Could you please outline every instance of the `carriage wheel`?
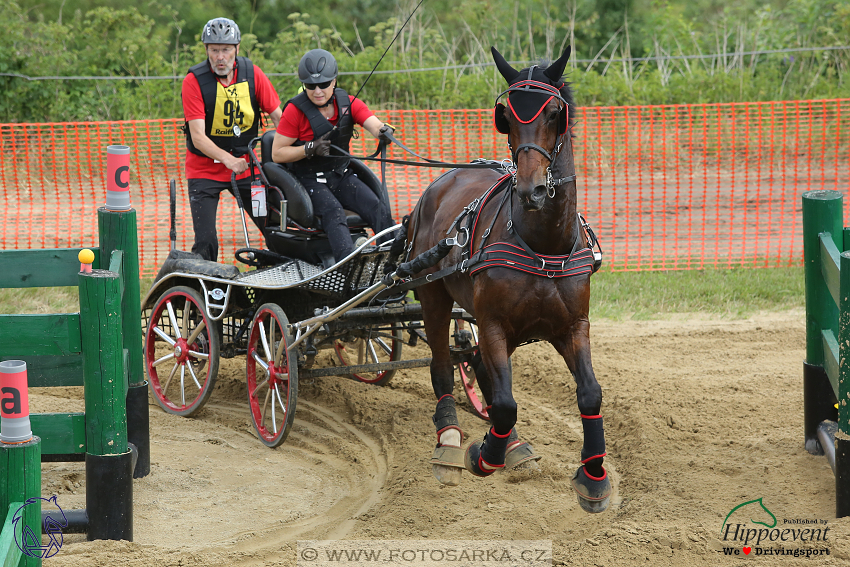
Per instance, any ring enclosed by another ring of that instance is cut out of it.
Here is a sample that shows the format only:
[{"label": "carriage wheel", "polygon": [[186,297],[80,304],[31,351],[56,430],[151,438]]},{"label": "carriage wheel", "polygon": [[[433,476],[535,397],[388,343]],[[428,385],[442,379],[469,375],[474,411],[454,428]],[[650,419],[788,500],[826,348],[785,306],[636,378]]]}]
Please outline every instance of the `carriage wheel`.
[{"label": "carriage wheel", "polygon": [[188,417],[199,411],[210,397],[216,381],[219,362],[219,336],[205,311],[203,300],[196,290],[187,287],[180,286],[168,289],[153,306],[145,336],[144,356],[150,387],[160,406],[168,413]]},{"label": "carriage wheel", "polygon": [[288,346],[293,341],[287,329],[288,320],[282,309],[276,304],[268,303],[261,306],[257,311],[252,322],[248,341],[246,373],[249,406],[254,427],[261,442],[270,447],[277,447],[285,441],[293,424],[297,397],[297,363],[294,357],[290,358]]},{"label": "carriage wheel", "polygon": [[[347,340],[337,340],[334,345],[334,349],[341,365],[346,366],[389,362],[401,360],[403,342],[401,325],[396,322],[388,326],[371,325],[364,329],[363,335]],[[361,382],[383,386],[390,382],[396,371],[395,369],[357,374],[350,374],[353,378]]]},{"label": "carriage wheel", "polygon": [[[474,414],[484,420],[489,420],[485,399],[478,383],[475,371],[469,362],[462,362],[458,366],[463,388]],[[455,319],[453,337],[455,346],[461,349],[466,349],[473,345],[478,346],[478,330],[476,324],[460,319]],[[474,354],[478,353],[477,347]]]}]

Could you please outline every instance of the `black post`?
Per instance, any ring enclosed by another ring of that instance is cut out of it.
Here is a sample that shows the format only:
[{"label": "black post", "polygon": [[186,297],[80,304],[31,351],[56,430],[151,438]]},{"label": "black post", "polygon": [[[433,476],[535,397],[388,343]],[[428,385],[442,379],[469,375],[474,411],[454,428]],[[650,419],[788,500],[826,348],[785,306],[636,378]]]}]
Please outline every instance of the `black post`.
[{"label": "black post", "polygon": [[137,447],[138,456],[133,473],[133,478],[142,478],[150,474],[150,448],[149,425],[148,382],[146,381],[139,385],[131,385],[128,390],[126,401],[127,410],[128,441]]},{"label": "black post", "polygon": [[836,464],[835,469],[836,503],[836,517],[839,518],[850,516],[850,440],[843,438],[839,433],[835,440],[835,458]]},{"label": "black post", "polygon": [[88,521],[87,539],[91,541],[100,539],[133,541],[133,455],[129,449],[125,454],[98,456],[86,453],[86,497]]},{"label": "black post", "polygon": [[823,367],[804,362],[803,380],[804,404],[804,425],[805,447],[808,452],[815,455],[824,455],[823,450],[818,440],[817,431],[819,424],[825,420],[837,421],[837,410],[834,406],[836,402],[834,391]]}]

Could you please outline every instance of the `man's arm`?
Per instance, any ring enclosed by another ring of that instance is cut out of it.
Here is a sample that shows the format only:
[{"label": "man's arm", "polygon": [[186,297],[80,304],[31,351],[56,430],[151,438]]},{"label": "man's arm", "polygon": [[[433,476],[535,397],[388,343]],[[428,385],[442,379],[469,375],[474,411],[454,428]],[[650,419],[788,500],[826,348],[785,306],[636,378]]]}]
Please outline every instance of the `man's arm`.
[{"label": "man's arm", "polygon": [[215,143],[205,134],[205,120],[201,119],[188,120],[189,131],[194,147],[207,156],[222,163],[229,169],[235,173],[240,174],[247,170],[248,166],[247,161],[241,157],[236,157],[215,145]]},{"label": "man's arm", "polygon": [[269,114],[269,116],[273,122],[275,129],[278,127],[282,112],[281,108],[278,106],[273,112]]}]

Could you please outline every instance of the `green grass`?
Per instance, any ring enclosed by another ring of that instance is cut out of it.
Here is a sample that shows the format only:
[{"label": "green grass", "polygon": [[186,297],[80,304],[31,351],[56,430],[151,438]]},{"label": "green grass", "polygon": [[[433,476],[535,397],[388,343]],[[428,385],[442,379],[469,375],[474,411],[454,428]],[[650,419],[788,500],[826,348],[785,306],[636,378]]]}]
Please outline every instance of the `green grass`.
[{"label": "green grass", "polygon": [[656,319],[684,313],[700,313],[712,316],[732,318],[743,318],[760,311],[774,311],[805,307],[803,267],[744,269],[722,269],[646,272],[600,272],[593,276],[591,292],[591,318],[630,319]]},{"label": "green grass", "polygon": [[[0,314],[31,314],[54,313],[70,313],[79,312],[79,304],[78,287],[49,287],[40,288],[0,289]],[[140,290],[142,299],[153,284],[153,278],[142,278],[140,282]]]},{"label": "green grass", "polygon": [[74,313],[80,310],[79,306],[78,287],[51,287],[44,288],[0,289],[0,314],[32,314],[55,313]]},{"label": "green grass", "polygon": [[[727,318],[743,318],[760,311],[775,311],[804,307],[804,280],[802,267],[791,268],[739,269],[726,270],[719,269],[658,272],[608,272],[603,270],[592,277],[591,302],[591,318],[624,319],[662,319],[679,314],[694,313]],[[0,313],[46,313],[75,312],[79,310],[77,288],[0,289]],[[150,287],[151,279],[143,279],[140,286],[143,297]]]}]

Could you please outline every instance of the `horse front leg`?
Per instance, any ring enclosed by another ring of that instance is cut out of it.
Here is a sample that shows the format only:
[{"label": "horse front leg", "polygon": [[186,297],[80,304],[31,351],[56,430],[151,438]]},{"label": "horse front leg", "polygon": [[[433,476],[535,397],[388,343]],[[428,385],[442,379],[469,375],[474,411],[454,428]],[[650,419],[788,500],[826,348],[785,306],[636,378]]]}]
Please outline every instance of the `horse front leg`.
[{"label": "horse front leg", "polygon": [[497,470],[505,467],[506,450],[511,440],[511,435],[517,420],[517,405],[512,395],[512,387],[511,364],[504,334],[496,325],[479,322],[479,348],[481,355],[481,364],[486,372],[490,385],[489,407],[488,411],[492,425],[482,441],[473,442],[466,450],[465,459],[466,469],[478,477],[488,476]]},{"label": "horse front leg", "polygon": [[435,412],[432,418],[437,434],[437,443],[431,459],[432,472],[440,483],[449,486],[456,486],[460,484],[464,467],[463,454],[461,447],[462,434],[457,415],[453,393],[454,379],[454,369],[451,362],[449,344],[449,331],[453,301],[440,282],[420,287],[419,298],[423,308],[423,323],[432,353],[430,368],[432,384],[437,401]]},{"label": "horse front leg", "polygon": [[602,512],[608,507],[612,490],[607,472],[603,466],[603,461],[606,454],[603,421],[600,412],[602,397],[602,392],[592,368],[589,338],[589,324],[586,320],[578,323],[566,341],[552,343],[564,359],[574,377],[577,386],[576,394],[583,427],[583,445],[581,453],[581,464],[571,482],[576,492],[580,506],[586,511],[592,513]]}]

